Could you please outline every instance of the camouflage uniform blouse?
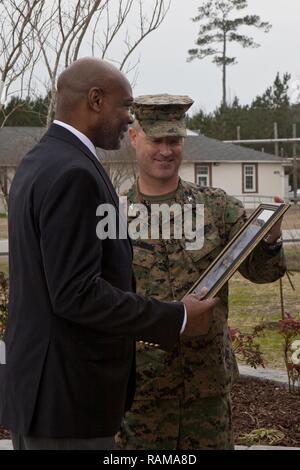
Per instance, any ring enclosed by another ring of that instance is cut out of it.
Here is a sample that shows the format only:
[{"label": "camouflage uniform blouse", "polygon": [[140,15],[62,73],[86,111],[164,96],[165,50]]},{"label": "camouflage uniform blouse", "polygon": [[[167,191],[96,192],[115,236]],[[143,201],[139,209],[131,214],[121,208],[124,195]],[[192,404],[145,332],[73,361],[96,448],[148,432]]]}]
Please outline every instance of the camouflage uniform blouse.
[{"label": "camouflage uniform blouse", "polygon": [[[180,300],[243,224],[246,219],[245,211],[240,201],[226,194],[223,190],[214,188],[204,188],[181,180],[176,191],[166,203],[193,204],[193,212],[196,204],[204,204],[204,244],[201,249],[192,251],[185,250],[184,239],[156,240],[133,240],[134,254],[134,268],[137,284],[137,293],[144,295],[151,296],[164,301]],[[219,395],[227,393],[237,375],[237,364],[232,350],[227,327],[228,311],[228,286],[226,285],[218,295],[222,301],[215,310],[213,323],[208,333],[192,339],[182,338],[171,352],[166,352],[150,345],[137,343],[137,388],[135,399],[140,400],[182,397],[187,400]],[[241,266],[240,271],[247,279],[259,283],[273,282],[285,273],[285,263],[282,250],[275,254],[268,252],[259,244]],[[148,205],[152,202],[158,202],[158,197],[146,200],[138,191],[136,184],[127,193],[128,204],[139,202]],[[165,198],[160,197],[159,202],[163,204]]]}]

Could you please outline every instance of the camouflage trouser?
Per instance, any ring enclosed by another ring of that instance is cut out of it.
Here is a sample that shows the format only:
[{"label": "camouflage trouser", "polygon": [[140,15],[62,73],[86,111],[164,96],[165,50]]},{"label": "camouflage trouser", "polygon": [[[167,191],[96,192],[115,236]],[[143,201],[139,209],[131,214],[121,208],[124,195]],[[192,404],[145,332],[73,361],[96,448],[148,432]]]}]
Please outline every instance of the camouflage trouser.
[{"label": "camouflage trouser", "polygon": [[135,401],[131,410],[127,413],[122,425],[121,429],[116,438],[117,445],[122,449],[133,450],[139,449],[152,450],[192,450],[201,449],[205,450],[234,449],[232,432],[231,409],[230,396],[225,396],[210,397],[187,403],[179,399],[173,399],[154,401],[149,400],[141,401]]}]

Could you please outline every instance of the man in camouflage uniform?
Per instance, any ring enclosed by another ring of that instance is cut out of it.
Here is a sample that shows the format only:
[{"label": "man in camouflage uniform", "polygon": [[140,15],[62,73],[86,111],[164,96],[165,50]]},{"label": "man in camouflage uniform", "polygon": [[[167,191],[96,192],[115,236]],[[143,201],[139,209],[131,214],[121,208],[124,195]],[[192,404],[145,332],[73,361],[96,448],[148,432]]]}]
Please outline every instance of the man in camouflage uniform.
[{"label": "man in camouflage uniform", "polygon": [[[227,326],[228,310],[228,288],[226,284],[219,293],[220,303],[215,309],[213,322],[207,334],[191,339],[182,337],[172,352],[164,352],[151,344],[137,343],[137,389],[133,406],[126,416],[116,442],[122,449],[233,449],[231,417],[230,389],[238,374],[237,364],[232,350]],[[128,204],[142,203],[148,207],[152,204],[193,204],[193,212],[197,204],[204,204],[204,246],[200,249],[189,251],[185,249],[185,239],[154,239],[134,240],[134,266],[138,293],[164,300],[180,300],[244,223],[246,219],[245,211],[240,201],[228,195],[221,189],[199,186],[179,179],[178,170],[182,157],[183,141],[186,134],[184,114],[193,102],[189,98],[165,95],[138,97],[133,105],[136,118],[134,126],[130,131],[131,144],[135,147],[139,169],[139,180],[128,192]],[[278,225],[269,234],[268,242],[261,242],[241,266],[240,271],[247,279],[257,283],[273,282],[285,273],[285,264],[281,243],[276,241],[281,232]]]}]

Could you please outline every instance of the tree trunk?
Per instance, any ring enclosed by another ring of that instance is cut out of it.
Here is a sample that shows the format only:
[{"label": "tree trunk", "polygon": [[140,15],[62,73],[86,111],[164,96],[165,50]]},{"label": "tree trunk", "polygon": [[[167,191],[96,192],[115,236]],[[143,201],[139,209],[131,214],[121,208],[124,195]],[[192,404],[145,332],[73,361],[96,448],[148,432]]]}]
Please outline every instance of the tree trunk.
[{"label": "tree trunk", "polygon": [[56,104],[56,89],[54,83],[52,83],[52,87],[50,95],[50,100],[48,108],[46,123],[46,127],[48,128],[51,124],[53,120]]},{"label": "tree trunk", "polygon": [[3,95],[5,95],[4,80],[3,82],[1,78],[0,81],[0,112],[3,106],[4,107],[5,96]]},{"label": "tree trunk", "polygon": [[224,31],[223,50],[223,62],[222,81],[223,91],[222,98],[222,102],[224,109],[227,105],[226,88],[226,34]]}]

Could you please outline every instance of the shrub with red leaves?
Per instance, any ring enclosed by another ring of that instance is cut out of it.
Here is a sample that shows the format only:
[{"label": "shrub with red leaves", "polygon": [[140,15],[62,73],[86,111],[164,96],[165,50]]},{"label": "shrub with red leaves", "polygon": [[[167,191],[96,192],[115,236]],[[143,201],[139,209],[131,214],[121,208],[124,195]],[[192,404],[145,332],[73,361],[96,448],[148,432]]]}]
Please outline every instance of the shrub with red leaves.
[{"label": "shrub with red leaves", "polygon": [[255,343],[255,339],[259,334],[260,328],[256,327],[251,334],[246,334],[242,333],[239,329],[235,329],[229,328],[229,332],[233,350],[236,356],[242,361],[254,368],[260,366],[264,367],[264,362],[261,350],[259,344]]}]

